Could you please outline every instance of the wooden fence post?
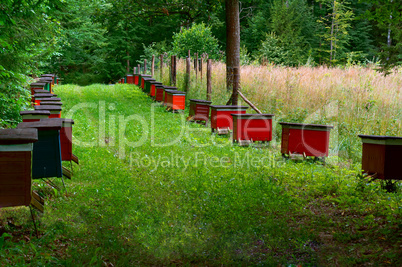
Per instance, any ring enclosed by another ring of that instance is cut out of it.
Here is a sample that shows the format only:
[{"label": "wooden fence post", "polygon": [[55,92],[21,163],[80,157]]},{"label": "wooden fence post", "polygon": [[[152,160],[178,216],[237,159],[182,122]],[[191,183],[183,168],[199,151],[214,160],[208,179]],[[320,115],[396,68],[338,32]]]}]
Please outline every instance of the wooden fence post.
[{"label": "wooden fence post", "polygon": [[212,86],[211,79],[212,62],[211,58],[210,60],[209,58],[207,61],[207,100],[210,101],[211,101]]},{"label": "wooden fence post", "polygon": [[141,68],[139,63],[137,66],[138,75],[139,74],[141,74]]},{"label": "wooden fence post", "polygon": [[155,57],[156,56],[152,55],[151,68],[151,76],[154,77],[154,71]]},{"label": "wooden fence post", "polygon": [[195,59],[196,57],[196,62],[194,68],[195,66],[196,82],[198,79],[198,53],[196,53]]},{"label": "wooden fence post", "polygon": [[163,55],[160,55],[160,81],[163,82]]},{"label": "wooden fence post", "polygon": [[185,92],[189,92],[190,88],[191,78],[190,79],[191,69],[191,60],[188,56],[188,58],[186,58],[186,69],[185,86]]},{"label": "wooden fence post", "polygon": [[199,72],[200,70],[201,82],[203,78],[203,68],[202,70],[203,66],[203,57],[200,58]]},{"label": "wooden fence post", "polygon": [[147,61],[148,60],[144,59],[144,74],[146,74],[147,70]]}]

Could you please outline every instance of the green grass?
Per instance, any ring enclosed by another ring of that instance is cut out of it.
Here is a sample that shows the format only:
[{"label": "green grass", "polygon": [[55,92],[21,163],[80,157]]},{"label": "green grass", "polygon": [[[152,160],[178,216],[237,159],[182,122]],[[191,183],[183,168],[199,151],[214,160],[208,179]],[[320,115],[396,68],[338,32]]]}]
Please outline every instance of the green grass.
[{"label": "green grass", "polygon": [[74,153],[80,158],[80,166],[74,166],[74,178],[67,182],[67,192],[54,190],[40,182],[35,182],[35,188],[47,197],[44,215],[37,214],[40,237],[36,239],[28,208],[9,208],[0,210],[0,265],[59,265],[76,266],[185,265],[266,265],[270,266],[300,264],[305,266],[360,265],[401,265],[402,204],[400,184],[396,193],[386,193],[377,182],[370,183],[359,177],[360,165],[330,157],[326,166],[307,161],[299,163],[282,159],[276,141],[263,148],[232,146],[229,137],[212,136],[209,128],[185,122],[187,110],[182,114],[172,114],[155,104],[136,87],[128,85],[95,85],[84,87],[68,85],[56,87],[56,92],[64,101],[63,115],[74,119]]}]

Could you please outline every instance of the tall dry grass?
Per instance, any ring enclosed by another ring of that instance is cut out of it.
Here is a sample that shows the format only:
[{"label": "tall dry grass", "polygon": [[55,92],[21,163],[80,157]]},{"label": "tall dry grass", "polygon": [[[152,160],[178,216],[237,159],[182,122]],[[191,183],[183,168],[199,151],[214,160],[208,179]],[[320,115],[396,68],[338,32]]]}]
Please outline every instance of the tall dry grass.
[{"label": "tall dry grass", "polygon": [[[348,158],[359,159],[361,151],[361,143],[358,134],[402,136],[402,73],[395,72],[385,77],[373,69],[356,66],[344,68],[310,67],[301,67],[295,68],[275,66],[241,66],[241,92],[264,113],[275,114],[276,121],[313,123],[322,124],[331,124],[335,126],[331,143],[332,150]],[[226,104],[231,94],[226,91],[226,65],[219,62],[214,62],[212,68],[212,98],[213,104]],[[206,64],[204,64],[202,81],[199,73],[197,81],[193,68],[191,75],[192,84],[187,98],[206,99]],[[184,91],[185,60],[179,60],[178,65],[177,86]],[[169,79],[167,66],[162,80],[167,83]],[[276,125],[275,131],[277,140],[280,136],[280,126]],[[244,101],[239,100],[242,105],[246,105]],[[253,112],[250,108],[249,112]]]}]

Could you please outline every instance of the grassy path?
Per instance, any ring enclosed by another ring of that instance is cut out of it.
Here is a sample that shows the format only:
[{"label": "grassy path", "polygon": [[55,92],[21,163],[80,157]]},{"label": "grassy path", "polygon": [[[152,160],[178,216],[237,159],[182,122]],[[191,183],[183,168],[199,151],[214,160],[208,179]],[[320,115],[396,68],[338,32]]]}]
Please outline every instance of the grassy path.
[{"label": "grassy path", "polygon": [[80,166],[74,166],[73,180],[67,182],[67,193],[54,191],[39,183],[35,186],[48,197],[44,215],[39,216],[41,238],[30,237],[32,230],[29,214],[24,208],[0,210],[0,233],[12,233],[12,237],[3,236],[0,240],[0,265],[82,265],[115,266],[189,264],[194,265],[264,265],[293,264],[316,265],[387,264],[401,265],[401,220],[402,214],[401,193],[391,194],[383,192],[376,183],[369,184],[355,177],[361,166],[345,168],[334,165],[324,166],[307,162],[297,163],[282,160],[275,144],[267,148],[243,148],[232,146],[229,138],[212,136],[208,128],[185,122],[185,115],[168,113],[155,104],[137,88],[127,85],[93,85],[88,87],[62,86],[56,88],[56,93],[63,99],[64,107],[63,115],[74,119],[74,153],[80,158]]}]

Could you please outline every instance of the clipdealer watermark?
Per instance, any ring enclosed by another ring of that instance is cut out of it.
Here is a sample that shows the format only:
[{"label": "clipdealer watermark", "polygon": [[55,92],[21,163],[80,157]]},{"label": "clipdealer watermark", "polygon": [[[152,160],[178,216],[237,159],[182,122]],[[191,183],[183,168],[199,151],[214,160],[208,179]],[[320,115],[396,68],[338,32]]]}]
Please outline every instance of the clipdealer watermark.
[{"label": "clipdealer watermark", "polygon": [[197,152],[190,156],[186,156],[178,155],[172,151],[167,155],[163,156],[159,155],[155,157],[148,155],[142,155],[136,151],[129,154],[129,164],[131,168],[145,168],[151,171],[155,171],[161,168],[178,168],[183,170],[181,171],[186,171],[189,167],[194,168],[202,167],[213,168],[258,168],[271,168],[280,166],[282,161],[277,161],[271,153],[264,156],[253,155],[249,152],[244,153],[234,152],[233,154],[219,157],[220,156],[209,155],[204,152]]}]

